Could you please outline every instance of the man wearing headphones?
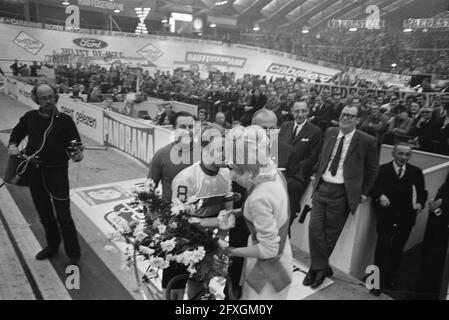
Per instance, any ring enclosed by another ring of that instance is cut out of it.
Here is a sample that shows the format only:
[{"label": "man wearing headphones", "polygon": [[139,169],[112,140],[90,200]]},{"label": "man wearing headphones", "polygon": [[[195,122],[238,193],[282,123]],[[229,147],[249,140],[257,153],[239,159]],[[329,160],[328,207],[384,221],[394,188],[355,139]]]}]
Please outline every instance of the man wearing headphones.
[{"label": "man wearing headphones", "polygon": [[69,264],[78,265],[80,254],[80,248],[74,222],[71,216],[70,207],[68,171],[68,162],[70,158],[75,162],[80,162],[83,158],[82,148],[76,148],[77,143],[82,144],[76,125],[71,117],[63,113],[59,113],[56,107],[58,96],[56,89],[47,84],[38,84],[33,89],[31,93],[32,100],[39,105],[39,109],[30,111],[20,118],[19,122],[14,128],[10,137],[8,150],[10,155],[19,155],[18,145],[28,135],[28,142],[24,151],[25,156],[17,171],[24,171],[28,176],[31,195],[46,235],[47,246],[36,255],[36,259],[41,260],[49,258],[57,253],[62,237],[66,253],[70,259]]}]

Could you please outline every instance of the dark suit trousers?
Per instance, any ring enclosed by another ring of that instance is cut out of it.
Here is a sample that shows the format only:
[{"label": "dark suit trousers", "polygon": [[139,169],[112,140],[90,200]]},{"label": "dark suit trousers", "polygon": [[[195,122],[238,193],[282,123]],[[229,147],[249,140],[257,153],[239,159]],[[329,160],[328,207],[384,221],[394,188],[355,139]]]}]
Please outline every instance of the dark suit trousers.
[{"label": "dark suit trousers", "polygon": [[[66,253],[69,257],[80,257],[80,248],[78,240],[76,228],[70,212],[70,205],[69,192],[68,169],[63,167],[61,168],[49,168],[37,167],[33,164],[30,164],[30,183],[29,188],[42,225],[45,231],[47,246],[53,248],[58,248],[61,241],[61,234],[63,240]],[[66,200],[53,199],[54,208],[52,202],[47,190],[55,197],[61,199],[68,199]]]},{"label": "dark suit trousers", "polygon": [[303,184],[299,181],[292,179],[288,179],[287,185],[288,187],[288,191],[290,206],[290,226],[291,226],[296,216],[300,211],[300,201],[302,197],[305,190],[305,188]]},{"label": "dark suit trousers", "polygon": [[381,283],[384,285],[393,280],[399,267],[403,249],[410,235],[413,225],[411,221],[405,221],[401,223],[395,223],[392,221],[383,221],[381,217],[378,221],[378,237],[375,252],[375,265],[379,267]]},{"label": "dark suit trousers", "polygon": [[309,225],[309,241],[311,260],[310,270],[317,270],[329,268],[329,258],[333,251],[340,234],[343,229],[349,213],[349,206],[344,185],[342,184],[333,184],[321,181],[317,189],[312,197],[312,206],[311,217]]}]

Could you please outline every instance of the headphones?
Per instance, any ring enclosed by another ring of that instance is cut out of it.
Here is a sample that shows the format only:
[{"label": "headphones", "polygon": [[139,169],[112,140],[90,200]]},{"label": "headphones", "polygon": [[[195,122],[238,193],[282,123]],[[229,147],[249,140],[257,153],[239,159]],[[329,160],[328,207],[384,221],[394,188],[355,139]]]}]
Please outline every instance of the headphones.
[{"label": "headphones", "polygon": [[37,92],[38,88],[42,85],[46,85],[50,87],[53,91],[55,95],[55,103],[57,103],[59,98],[59,94],[57,93],[57,89],[53,86],[47,83],[39,83],[34,86],[31,92],[31,99],[37,104],[39,104],[39,100],[37,96]]}]

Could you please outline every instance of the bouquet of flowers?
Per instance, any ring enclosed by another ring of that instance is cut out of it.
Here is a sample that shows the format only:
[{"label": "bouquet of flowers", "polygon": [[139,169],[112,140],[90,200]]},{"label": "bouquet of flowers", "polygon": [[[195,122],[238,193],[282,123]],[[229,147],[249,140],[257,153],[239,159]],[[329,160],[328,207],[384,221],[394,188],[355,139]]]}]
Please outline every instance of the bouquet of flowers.
[{"label": "bouquet of flowers", "polygon": [[197,223],[192,223],[192,218],[196,217],[195,213],[202,205],[202,201],[194,198],[189,199],[184,204],[180,201],[168,202],[164,200],[156,189],[154,184],[151,180],[147,185],[134,191],[135,201],[142,211],[144,219],[140,220],[134,219],[128,223],[124,221],[115,225],[120,234],[128,243],[132,243],[137,254],[148,262],[148,268],[144,276],[144,281],[157,277],[159,269],[166,269],[170,263],[178,263],[184,265],[193,279],[207,284],[214,277],[226,277],[229,263],[229,258],[222,240],[218,235],[217,230],[206,228]]}]

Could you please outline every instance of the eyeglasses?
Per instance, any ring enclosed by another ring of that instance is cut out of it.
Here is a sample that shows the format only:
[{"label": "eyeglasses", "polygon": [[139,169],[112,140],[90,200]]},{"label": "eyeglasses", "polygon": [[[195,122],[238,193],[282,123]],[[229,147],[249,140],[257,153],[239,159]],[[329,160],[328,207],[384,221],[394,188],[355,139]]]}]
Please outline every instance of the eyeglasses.
[{"label": "eyeglasses", "polygon": [[345,117],[349,119],[352,119],[357,118],[357,115],[350,114],[346,113],[342,113],[340,116],[341,119],[344,119]]}]

